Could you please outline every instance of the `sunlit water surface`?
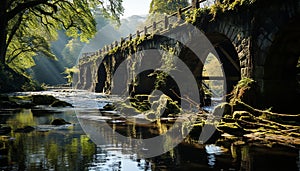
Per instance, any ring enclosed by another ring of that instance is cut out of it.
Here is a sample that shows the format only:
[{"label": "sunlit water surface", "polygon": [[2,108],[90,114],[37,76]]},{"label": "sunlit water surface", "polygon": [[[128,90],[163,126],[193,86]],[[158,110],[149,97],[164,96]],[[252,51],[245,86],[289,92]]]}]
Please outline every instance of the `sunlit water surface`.
[{"label": "sunlit water surface", "polygon": [[[159,156],[145,159],[139,157],[137,146],[120,142],[116,139],[115,135],[103,131],[106,143],[97,146],[85,133],[78,121],[77,114],[80,113],[83,118],[94,118],[90,116],[99,116],[99,109],[109,102],[117,99],[117,97],[109,97],[99,94],[90,93],[83,91],[61,90],[52,90],[47,92],[38,92],[34,93],[43,94],[51,94],[58,98],[69,102],[75,105],[75,108],[55,108],[43,107],[35,109],[2,110],[0,113],[0,124],[10,126],[13,130],[6,135],[1,135],[0,146],[0,170],[67,170],[78,171],[82,170],[119,171],[177,170],[276,170],[300,170],[299,151],[296,149],[279,147],[277,148],[272,148],[250,144],[233,144],[230,141],[223,143],[224,147],[208,144],[202,145],[190,138],[172,150]],[[156,130],[150,126],[144,128],[134,125],[127,125],[123,120],[113,119],[109,126],[115,127],[120,130],[124,134],[137,137],[147,136],[150,130]],[[48,125],[55,118],[62,118],[71,123],[70,125],[56,126]],[[13,131],[26,126],[31,126],[36,129],[28,133]],[[101,124],[107,124],[107,118],[100,119],[98,118],[92,122],[98,123],[97,129],[101,129]],[[21,93],[16,95],[33,94],[33,93]],[[150,149],[143,149],[146,151]]]}]

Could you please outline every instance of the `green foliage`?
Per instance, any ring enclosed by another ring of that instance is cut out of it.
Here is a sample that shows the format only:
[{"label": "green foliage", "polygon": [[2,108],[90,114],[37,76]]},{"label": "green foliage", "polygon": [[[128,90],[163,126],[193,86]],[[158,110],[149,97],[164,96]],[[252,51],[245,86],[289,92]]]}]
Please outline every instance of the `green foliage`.
[{"label": "green foliage", "polygon": [[241,100],[243,96],[246,92],[247,90],[251,89],[252,85],[256,82],[254,80],[250,78],[245,77],[243,78],[242,78],[234,88],[231,94],[230,94],[231,96],[230,101],[233,105],[236,101],[241,101]]},{"label": "green foliage", "polygon": [[151,14],[156,13],[160,13],[171,14],[175,12],[180,8],[182,8],[188,6],[188,1],[186,0],[156,0],[152,0],[150,4],[150,8],[149,13]]},{"label": "green foliage", "polygon": [[69,40],[69,41],[65,46],[65,47],[62,52],[63,57],[63,61],[65,62],[66,67],[72,67],[76,65],[77,60],[82,48],[83,48],[84,44],[84,43],[79,40],[78,38],[76,38]]},{"label": "green foliage", "polygon": [[79,72],[79,69],[75,66],[71,68],[66,68],[64,72],[64,74],[68,75],[64,78],[67,78],[67,81],[70,85],[73,81],[73,76],[74,74]]},{"label": "green foliage", "polygon": [[210,12],[213,16],[214,17],[216,16],[219,11],[224,12],[228,10],[235,10],[238,6],[247,5],[253,4],[256,0],[233,0],[235,1],[229,0],[224,0],[222,3],[218,2],[211,6],[210,11]]},{"label": "green foliage", "polygon": [[32,81],[29,77],[25,77],[19,73],[15,72],[10,68],[4,68],[0,63],[0,92],[4,92],[21,91],[37,90],[41,90],[41,89],[38,84],[34,81]]},{"label": "green foliage", "polygon": [[87,42],[96,32],[95,12],[101,10],[102,14],[110,18],[119,20],[120,14],[124,11],[120,0],[109,0],[104,2],[97,0],[88,0],[84,1],[78,0],[67,1],[63,0],[34,0],[30,1],[24,0],[15,1],[11,0],[3,0],[0,10],[1,17],[0,24],[0,50],[0,60],[2,65],[5,65],[20,73],[24,73],[25,70],[35,65],[35,63],[32,57],[42,55],[56,60],[57,59],[50,47],[50,42],[58,38],[57,30],[65,30],[66,35],[70,37],[77,38],[81,41]]},{"label": "green foliage", "polygon": [[195,23],[197,18],[201,16],[202,15],[207,15],[209,14],[213,16],[213,20],[219,12],[222,13],[229,10],[236,10],[238,6],[250,5],[257,1],[255,0],[223,0],[223,2],[218,1],[209,7],[202,8],[196,9],[189,11],[186,12],[186,16],[185,20],[190,23]]},{"label": "green foliage", "polygon": [[175,54],[176,50],[176,48],[171,48],[163,46],[161,46],[162,51],[163,50],[162,54],[162,58],[160,62],[162,63],[161,68],[160,66],[159,71],[157,71],[150,75],[149,76],[155,75],[156,76],[155,87],[157,89],[162,86],[165,85],[166,80],[168,76],[171,71],[176,69],[176,58],[174,54]]},{"label": "green foliage", "polygon": [[203,14],[208,14],[210,11],[211,10],[207,7],[203,8],[199,8],[188,11],[185,13],[186,17],[185,19],[188,23],[192,23],[192,24],[196,22],[197,17],[198,17]]}]

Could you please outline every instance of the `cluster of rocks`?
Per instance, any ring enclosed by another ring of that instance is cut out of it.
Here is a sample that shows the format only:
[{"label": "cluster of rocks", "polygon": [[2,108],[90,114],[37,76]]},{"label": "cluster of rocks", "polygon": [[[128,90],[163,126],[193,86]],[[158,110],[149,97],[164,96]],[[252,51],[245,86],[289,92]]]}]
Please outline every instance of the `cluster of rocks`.
[{"label": "cluster of rocks", "polygon": [[53,107],[73,107],[72,104],[68,103],[69,102],[62,101],[58,99],[53,96],[49,95],[41,95],[21,96],[11,96],[11,97],[7,95],[0,95],[0,109],[5,109],[28,108],[33,108],[37,106],[42,105]]},{"label": "cluster of rocks", "polygon": [[216,126],[216,128],[219,132],[236,137],[242,137],[243,140],[259,142],[263,144],[272,145],[281,145],[300,148],[300,114],[282,114],[274,113],[268,110],[262,110],[256,109],[245,103],[241,101],[235,101],[234,104],[225,103],[221,104],[215,108],[214,113],[215,116],[222,116],[221,120]]}]

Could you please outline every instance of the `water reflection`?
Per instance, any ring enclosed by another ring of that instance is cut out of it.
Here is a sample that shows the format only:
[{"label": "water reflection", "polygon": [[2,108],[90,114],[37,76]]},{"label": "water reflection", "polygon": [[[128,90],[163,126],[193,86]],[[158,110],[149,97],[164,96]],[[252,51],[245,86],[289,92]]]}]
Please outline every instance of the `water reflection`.
[{"label": "water reflection", "polygon": [[[84,133],[81,129],[79,125],[75,123],[72,127],[61,129],[56,129],[49,131],[41,131],[37,130],[29,133],[15,133],[13,130],[10,135],[11,139],[2,142],[3,146],[2,145],[3,150],[1,152],[1,169],[6,170],[79,170],[83,170],[91,160],[96,148],[95,146]],[[52,119],[57,117],[64,118],[71,121],[76,121],[75,114],[70,113],[58,114],[54,114],[47,116],[33,116],[31,110],[22,110],[21,112],[8,118],[5,123],[9,125],[14,130],[29,125],[38,128],[39,125],[49,124]]]},{"label": "water reflection", "polygon": [[[102,145],[95,145],[82,129],[76,117],[76,112],[70,108],[65,110],[60,109],[26,110],[4,110],[0,112],[0,124],[10,126],[13,130],[5,135],[0,135],[0,170],[70,170],[74,171],[89,170],[141,171],[172,170],[256,170],[299,170],[300,166],[300,151],[295,149],[279,147],[260,147],[253,144],[242,143],[243,144],[226,141],[218,146],[209,144],[205,145],[198,144],[190,137],[173,149],[159,156],[145,159],[141,157],[137,151],[141,151],[136,144],[129,142],[120,143],[113,134],[109,134],[99,123],[108,123],[111,127],[124,135],[133,137],[136,139],[150,137],[168,129],[168,125],[164,124],[160,126],[162,130],[160,130],[154,125],[143,126],[131,124],[124,122],[106,122],[112,118],[101,116],[95,117],[96,113],[91,110],[85,110],[86,117],[98,124],[95,130],[100,133],[105,141]],[[53,127],[48,124],[55,118],[62,118],[71,123],[73,125]],[[15,132],[16,129],[25,127],[30,126],[36,128],[32,131],[27,133]],[[141,150],[149,153],[149,149],[146,148]],[[171,143],[173,139],[165,139]]]}]

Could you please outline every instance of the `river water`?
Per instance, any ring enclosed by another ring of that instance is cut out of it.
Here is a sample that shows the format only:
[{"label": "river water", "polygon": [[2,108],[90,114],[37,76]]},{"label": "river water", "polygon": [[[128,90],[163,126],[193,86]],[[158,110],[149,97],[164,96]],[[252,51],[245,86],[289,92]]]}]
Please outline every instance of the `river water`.
[{"label": "river water", "polygon": [[[218,139],[219,140],[210,141],[206,144],[199,144],[196,138],[188,137],[181,143],[174,148],[167,152],[158,156],[146,158],[140,155],[141,151],[147,153],[150,149],[141,149],[137,144],[119,141],[114,132],[117,131],[121,134],[136,139],[145,139],[156,136],[160,133],[164,134],[164,131],[160,132],[157,126],[151,123],[147,124],[131,124],[117,114],[112,112],[108,112],[104,115],[99,113],[99,109],[108,103],[115,101],[119,97],[107,96],[102,94],[98,94],[82,91],[76,91],[65,89],[53,89],[53,90],[42,92],[36,92],[16,93],[13,95],[45,94],[49,94],[73,104],[75,108],[54,108],[42,106],[34,109],[13,109],[0,111],[0,124],[3,126],[10,126],[13,130],[5,135],[1,135],[0,144],[0,170],[60,170],[64,171],[68,170],[75,171],[88,170],[111,171],[139,171],[174,170],[255,170],[300,170],[300,152],[298,149],[283,147],[270,147],[257,143],[246,143],[240,140],[235,141]],[[102,138],[101,143],[95,144],[95,137],[92,137],[87,130],[87,125],[91,125]],[[52,126],[48,124],[55,118],[62,118],[72,124],[60,126]],[[14,131],[25,126],[31,126],[36,129],[29,131]],[[161,128],[168,128],[168,122],[163,122]],[[114,131],[107,131],[103,128],[109,125]]]}]

